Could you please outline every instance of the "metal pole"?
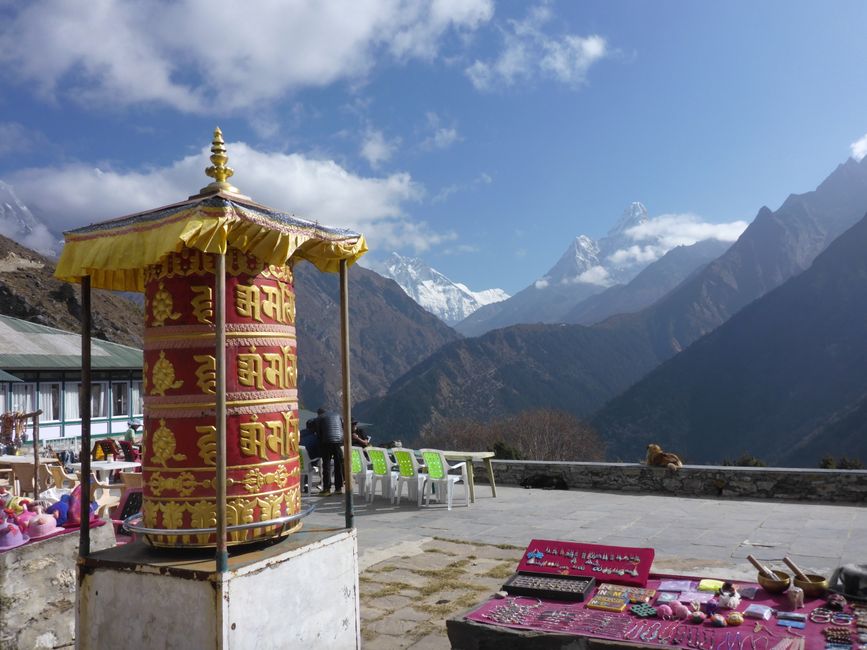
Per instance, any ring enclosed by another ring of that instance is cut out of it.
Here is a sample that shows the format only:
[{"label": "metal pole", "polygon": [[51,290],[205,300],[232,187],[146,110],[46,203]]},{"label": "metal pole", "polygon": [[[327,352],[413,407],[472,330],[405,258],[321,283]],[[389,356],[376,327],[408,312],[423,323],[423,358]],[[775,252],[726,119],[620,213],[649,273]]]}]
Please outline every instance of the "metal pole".
[{"label": "metal pole", "polygon": [[91,312],[91,277],[87,275],[81,278],[81,299],[82,305],[81,328],[81,358],[82,362],[81,377],[80,407],[81,427],[81,511],[79,557],[84,558],[90,554],[90,513],[91,491],[91,456],[90,452],[91,438],[91,331],[92,327]]},{"label": "metal pole", "polygon": [[347,262],[344,258],[340,263],[341,341],[343,409],[344,429],[344,473],[345,495],[345,522],[346,528],[352,528],[354,524],[352,489],[351,456],[351,402],[350,379],[349,340],[348,282]]},{"label": "metal pole", "polygon": [[33,440],[34,462],[34,498],[39,499],[39,471],[40,467],[39,456],[39,416],[42,411],[40,410],[29,415],[33,416]]},{"label": "metal pole", "polygon": [[215,287],[215,330],[216,408],[216,435],[217,441],[216,470],[216,568],[218,573],[225,573],[228,569],[226,506],[226,365],[225,342],[226,313],[225,298],[225,254],[218,254]]}]

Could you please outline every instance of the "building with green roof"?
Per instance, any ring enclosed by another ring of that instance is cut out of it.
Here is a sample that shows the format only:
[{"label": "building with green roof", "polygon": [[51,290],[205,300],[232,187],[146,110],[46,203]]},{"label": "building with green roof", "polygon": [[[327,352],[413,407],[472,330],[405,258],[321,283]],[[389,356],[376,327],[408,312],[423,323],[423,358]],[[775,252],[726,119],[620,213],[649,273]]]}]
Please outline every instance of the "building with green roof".
[{"label": "building with green roof", "polygon": [[[74,439],[80,436],[79,394],[81,375],[81,335],[6,316],[0,316],[0,412],[31,412],[41,408],[40,427],[40,441]],[[92,368],[92,432],[95,437],[121,434],[126,431],[129,419],[143,414],[142,368],[143,350],[92,338],[91,358]]]}]

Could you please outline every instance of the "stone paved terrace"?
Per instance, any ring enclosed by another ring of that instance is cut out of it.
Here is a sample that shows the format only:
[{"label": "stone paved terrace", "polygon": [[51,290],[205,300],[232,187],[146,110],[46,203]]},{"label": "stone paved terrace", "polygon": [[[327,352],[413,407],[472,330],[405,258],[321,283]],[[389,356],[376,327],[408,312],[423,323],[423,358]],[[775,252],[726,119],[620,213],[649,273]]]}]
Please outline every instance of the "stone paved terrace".
[{"label": "stone paved terrace", "polygon": [[[444,620],[486,599],[513,572],[523,550],[533,537],[630,546],[649,546],[657,550],[653,571],[755,580],[755,571],[744,558],[748,553],[769,561],[790,555],[804,570],[825,575],[843,562],[867,562],[867,508],[862,506],[772,501],[697,498],[583,491],[551,491],[499,486],[496,500],[487,485],[476,484],[476,502],[468,508],[456,505],[450,513],[443,504],[420,508],[403,500],[399,508],[378,497],[373,503],[356,505],[355,522],[358,534],[364,648],[411,648],[418,650],[449,648]],[[312,497],[321,505],[306,521],[305,527],[339,527],[343,525],[343,499]]]}]

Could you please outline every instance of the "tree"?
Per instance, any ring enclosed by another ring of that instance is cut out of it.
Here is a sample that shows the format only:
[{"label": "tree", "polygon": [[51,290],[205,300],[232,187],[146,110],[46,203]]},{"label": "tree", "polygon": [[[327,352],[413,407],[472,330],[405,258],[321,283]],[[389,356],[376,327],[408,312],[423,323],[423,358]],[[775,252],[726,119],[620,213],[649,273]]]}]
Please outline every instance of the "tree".
[{"label": "tree", "polygon": [[523,412],[484,423],[468,418],[444,420],[425,428],[422,432],[422,440],[426,445],[447,449],[484,449],[497,452],[497,458],[517,458],[529,460],[556,461],[599,461],[604,459],[604,445],[596,432],[573,415],[565,412],[544,409]]}]

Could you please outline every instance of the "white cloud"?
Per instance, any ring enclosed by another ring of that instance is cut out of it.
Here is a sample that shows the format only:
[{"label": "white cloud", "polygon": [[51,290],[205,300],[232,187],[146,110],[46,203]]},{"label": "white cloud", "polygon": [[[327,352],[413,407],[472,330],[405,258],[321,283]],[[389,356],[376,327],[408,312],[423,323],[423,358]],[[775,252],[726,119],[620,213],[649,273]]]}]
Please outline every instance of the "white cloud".
[{"label": "white cloud", "polygon": [[573,86],[578,86],[583,83],[591,66],[609,54],[606,38],[595,34],[587,36],[568,34],[559,37],[550,35],[542,29],[553,17],[549,8],[544,4],[531,9],[523,21],[512,20],[502,29],[503,47],[498,56],[488,61],[476,60],[464,70],[476,90],[489,91],[542,77],[546,77]]},{"label": "white cloud", "polygon": [[867,155],[867,133],[864,136],[854,142],[850,146],[852,156],[855,160],[860,161]]},{"label": "white cloud", "polygon": [[585,283],[603,286],[611,286],[612,282],[609,276],[609,272],[601,266],[597,265],[590,268],[585,271],[578,276],[577,281]]},{"label": "white cloud", "polygon": [[606,259],[615,264],[626,267],[636,264],[648,264],[658,259],[670,250],[678,246],[689,246],[703,240],[714,239],[724,242],[734,242],[741,235],[748,225],[744,220],[718,224],[704,222],[698,215],[687,214],[663,214],[626,230],[625,234],[637,243],[618,250],[608,255]]},{"label": "white cloud", "polygon": [[36,142],[40,142],[44,140],[44,136],[34,132],[21,124],[16,122],[0,122],[0,156],[27,151],[31,150]]},{"label": "white cloud", "polygon": [[32,86],[45,98],[72,98],[89,106],[98,102],[116,105],[159,103],[187,112],[207,113],[256,107],[303,87],[322,87],[341,80],[361,81],[384,53],[398,61],[435,59],[447,34],[473,32],[493,16],[493,0],[434,0],[430,2],[366,0],[321,3],[315,0],[291,0],[250,3],[185,0],[169,3],[127,2],[120,0],[93,0],[85,5],[49,0],[37,0],[12,6],[21,8],[0,27],[0,63],[8,75]]},{"label": "white cloud", "polygon": [[[332,160],[312,158],[298,153],[289,154],[258,151],[243,143],[227,143],[231,166],[237,171],[230,181],[255,201],[310,219],[331,225],[349,227],[363,232],[376,247],[411,247],[419,251],[456,238],[455,232],[437,233],[424,222],[413,221],[406,212],[406,206],[420,200],[425,191],[405,172],[379,177],[364,177],[351,173]],[[186,157],[167,166],[143,171],[102,169],[79,163],[55,167],[23,169],[7,177],[18,196],[53,229],[59,231],[176,202],[196,193],[211,181],[203,174],[209,150],[203,149],[200,153]]]},{"label": "white cloud", "polygon": [[536,289],[544,289],[548,287],[550,283],[548,277],[544,277],[534,281],[534,285]]},{"label": "white cloud", "polygon": [[456,127],[443,125],[440,117],[434,112],[429,112],[426,114],[427,124],[427,129],[430,134],[423,141],[421,145],[423,149],[445,149],[462,139]]},{"label": "white cloud", "polygon": [[399,139],[388,140],[380,130],[369,128],[364,133],[360,154],[364,157],[373,168],[377,168],[381,163],[389,160],[393,155],[399,144]]},{"label": "white cloud", "polygon": [[636,241],[652,240],[667,248],[671,248],[681,245],[691,245],[699,241],[710,239],[715,239],[726,242],[734,242],[746,228],[748,224],[744,221],[738,221],[727,223],[715,224],[702,221],[697,215],[687,213],[685,214],[664,214],[628,229],[625,233]]}]

